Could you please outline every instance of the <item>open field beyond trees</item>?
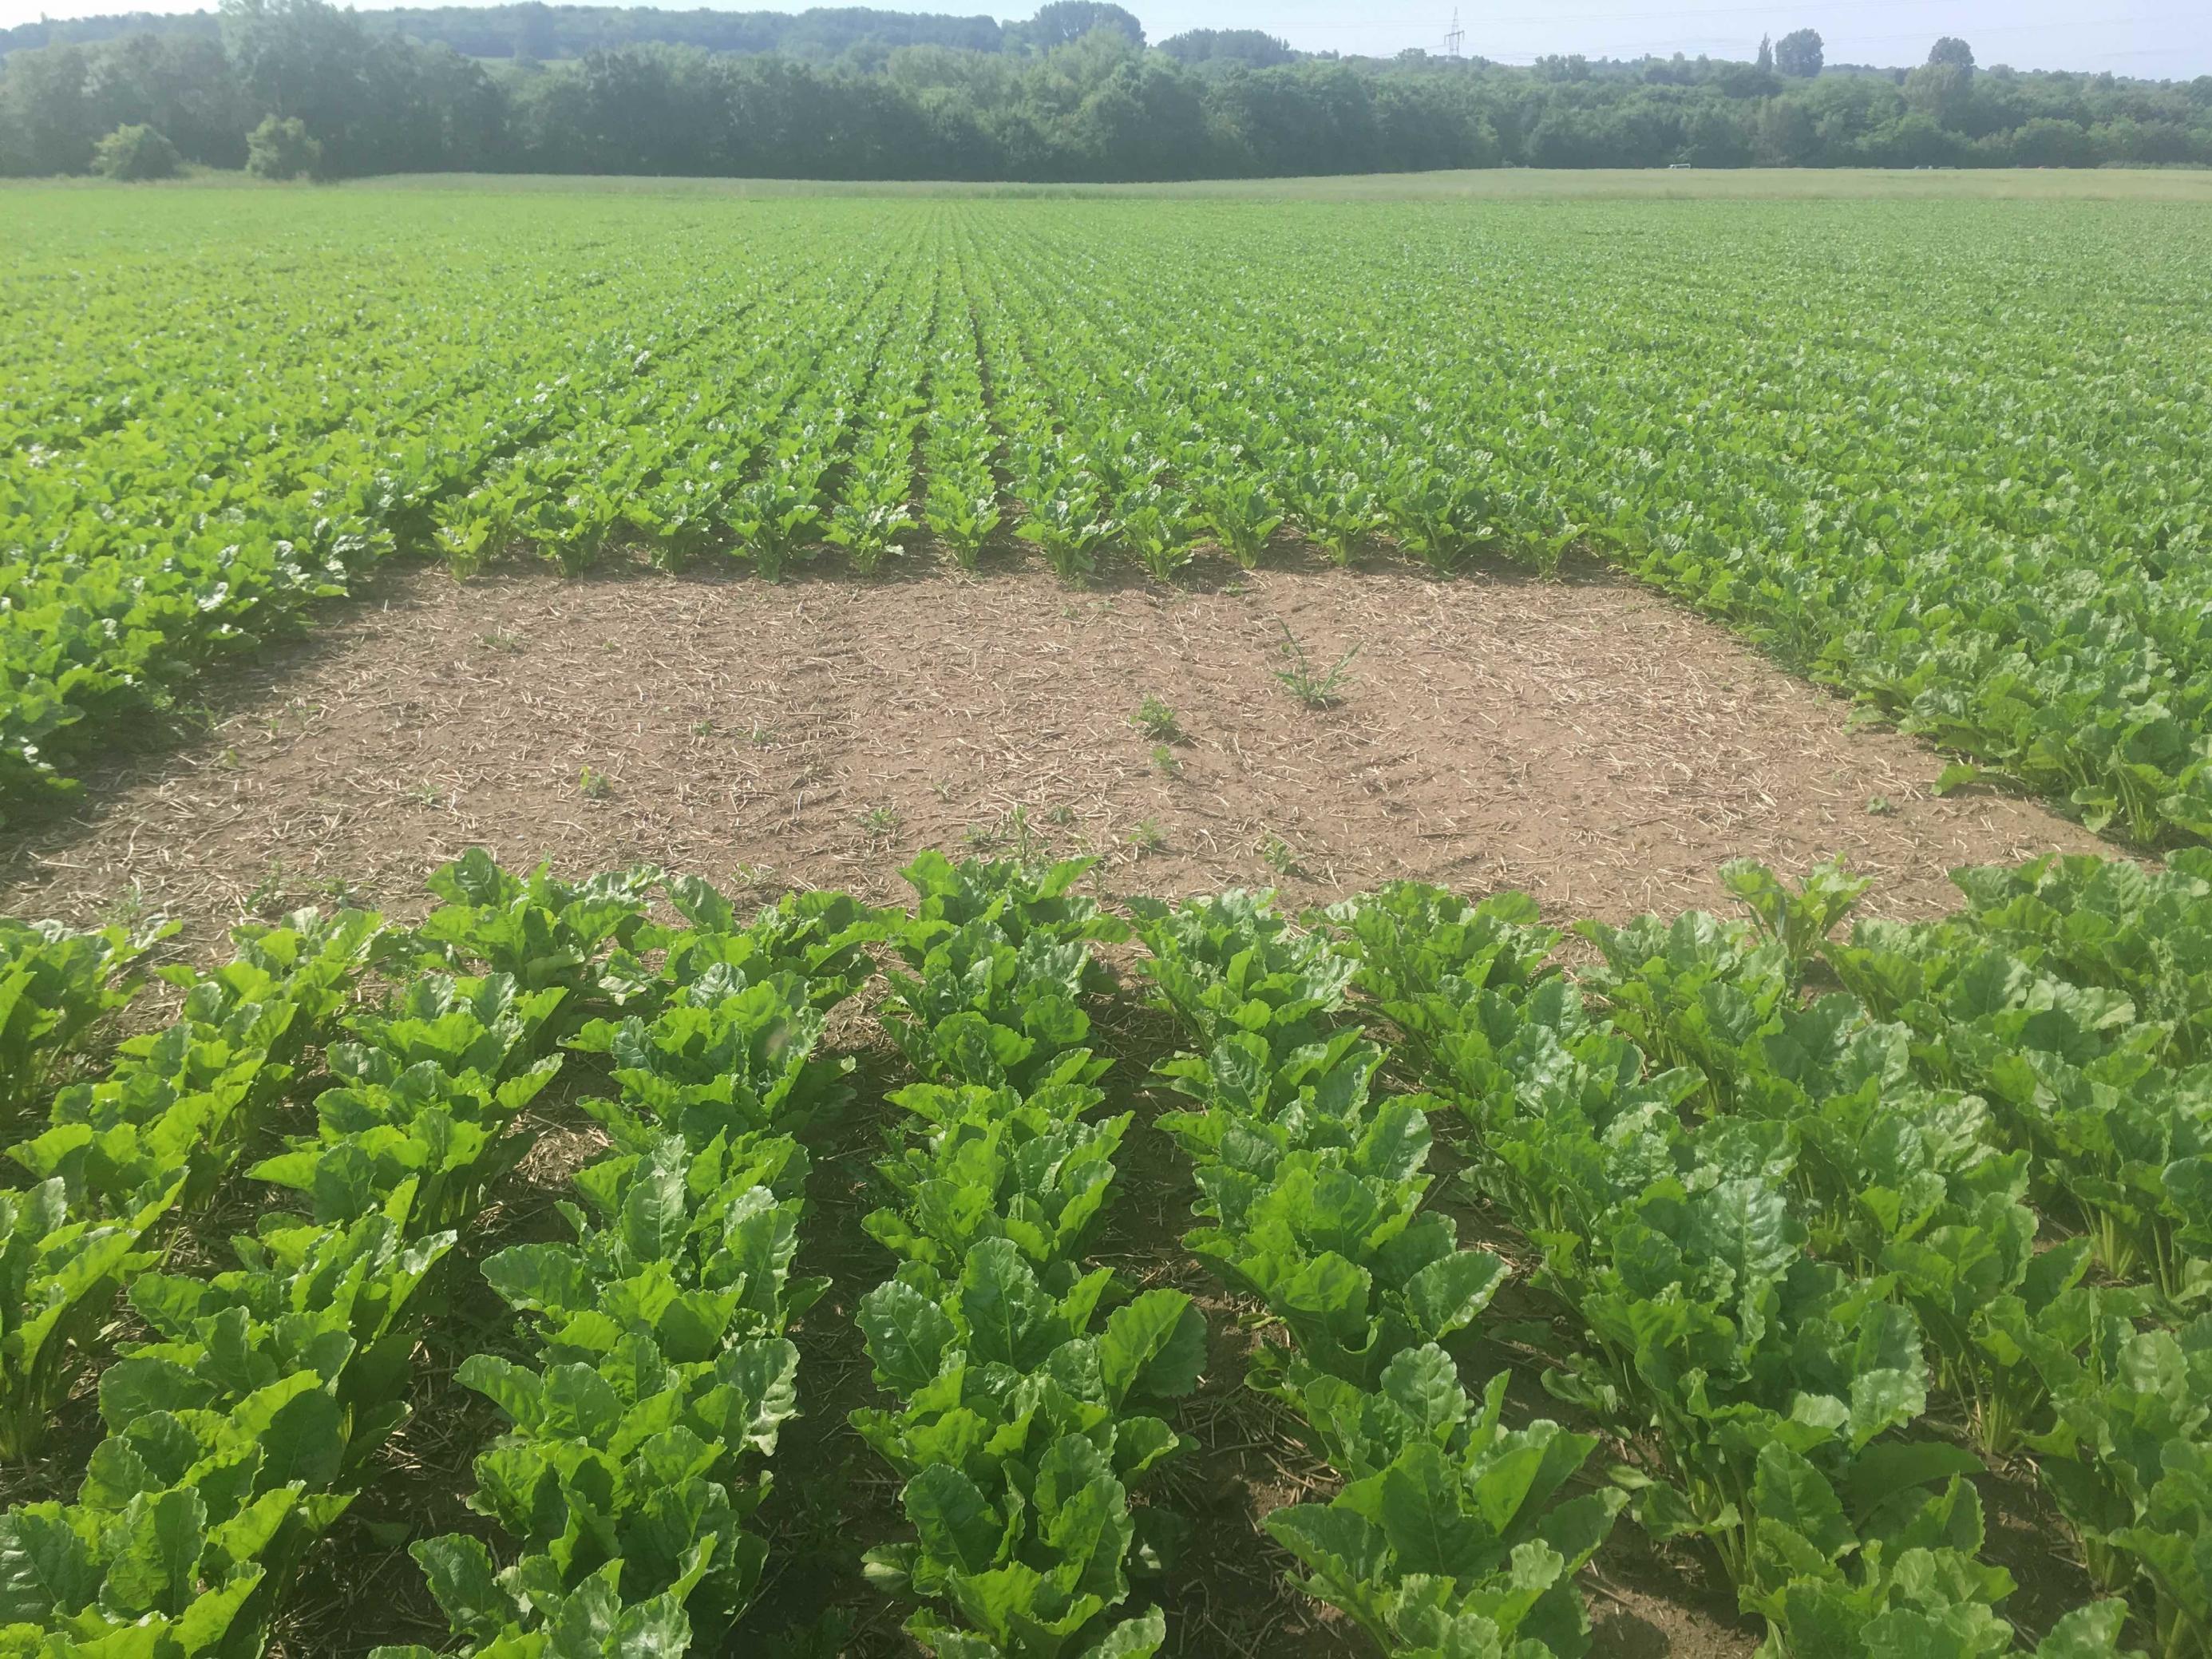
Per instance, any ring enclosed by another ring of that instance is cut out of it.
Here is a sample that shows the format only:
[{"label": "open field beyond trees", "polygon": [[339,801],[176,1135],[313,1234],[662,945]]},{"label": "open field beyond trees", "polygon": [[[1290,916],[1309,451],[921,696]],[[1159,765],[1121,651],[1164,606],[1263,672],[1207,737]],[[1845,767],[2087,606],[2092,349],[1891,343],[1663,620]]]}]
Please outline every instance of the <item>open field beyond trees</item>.
[{"label": "open field beyond trees", "polygon": [[[907,196],[993,198],[1175,198],[1233,201],[1417,201],[1744,200],[1805,199],[2212,202],[2212,168],[1491,168],[1422,172],[1119,184],[861,183],[762,179],[734,179],[640,176],[429,173],[398,175],[364,181],[355,188],[523,193],[895,198]],[[187,182],[208,188],[252,187],[244,174],[205,169]]]},{"label": "open field beyond trees", "polygon": [[2208,1659],[2212,1645],[2212,234],[2197,175],[1674,175],[1532,184],[1517,174],[1161,187],[1152,199],[625,181],[0,191],[0,1656],[642,1655],[1734,1659]]}]

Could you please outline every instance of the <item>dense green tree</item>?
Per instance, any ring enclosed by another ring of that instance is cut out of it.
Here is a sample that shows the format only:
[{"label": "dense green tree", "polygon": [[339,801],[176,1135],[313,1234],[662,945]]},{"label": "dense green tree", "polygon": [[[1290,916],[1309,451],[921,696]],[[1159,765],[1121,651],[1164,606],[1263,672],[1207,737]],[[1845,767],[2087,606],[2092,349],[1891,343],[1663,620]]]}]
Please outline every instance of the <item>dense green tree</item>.
[{"label": "dense green tree", "polygon": [[253,131],[247,138],[247,170],[256,177],[279,181],[315,176],[320,172],[323,161],[322,148],[299,118],[282,118],[270,113]]},{"label": "dense green tree", "polygon": [[168,137],[183,160],[233,168],[243,165],[246,112],[236,80],[219,40],[191,35],[139,33],[88,55],[85,88],[98,125],[107,129],[133,124],[150,125]]},{"label": "dense green tree", "polygon": [[1810,164],[1819,155],[1820,142],[1812,110],[1798,100],[1774,98],[1760,104],[1753,134],[1753,160],[1757,165],[1771,167],[1798,167]]},{"label": "dense green tree", "polygon": [[1824,44],[1818,32],[1810,28],[1802,28],[1782,36],[1774,45],[1773,67],[1782,75],[1800,78],[1809,79],[1818,76],[1824,66]]},{"label": "dense green tree", "polygon": [[2014,164],[2027,167],[2083,167],[2094,165],[2098,154],[2087,130],[2079,122],[2040,117],[2027,121],[2010,134],[2010,156]]},{"label": "dense green tree", "polygon": [[1931,63],[1911,70],[1903,88],[1906,103],[1914,111],[1925,115],[1940,127],[1965,130],[1976,105],[1976,88],[1972,71],[1952,63]]},{"label": "dense green tree", "polygon": [[1958,37],[1939,37],[1931,48],[1926,63],[1932,66],[1950,66],[1970,71],[1975,68],[1975,60],[1969,44]]},{"label": "dense green tree", "polygon": [[1899,168],[1954,165],[1965,158],[1960,141],[1923,112],[1914,111],[1867,136],[1859,145],[1861,154],[1869,165]]},{"label": "dense green tree", "polygon": [[139,124],[119,126],[95,144],[92,170],[101,176],[121,182],[137,182],[172,178],[178,173],[179,155],[175,147],[166,136],[149,125]]},{"label": "dense green tree", "polygon": [[[99,136],[131,125],[155,127],[190,161],[267,171],[343,175],[451,168],[822,178],[1107,180],[1481,167],[2081,165],[2212,164],[2212,78],[2172,85],[2103,75],[1975,71],[1964,48],[1907,72],[1819,69],[1819,37],[1802,29],[1776,43],[1771,66],[1676,55],[1619,63],[1561,55],[1525,69],[1409,52],[1388,60],[1304,57],[1254,31],[1196,32],[1147,51],[1133,17],[1115,5],[1057,0],[1028,24],[910,16],[854,9],[797,15],[671,13],[524,4],[485,9],[510,46],[535,31],[537,46],[520,57],[466,52],[461,8],[390,14],[342,12],[322,0],[226,0],[219,32],[161,19],[122,38],[18,48],[0,68],[0,172],[84,172]],[[428,43],[398,34],[378,16],[434,23]]]},{"label": "dense green tree", "polygon": [[1298,55],[1284,41],[1255,29],[1194,29],[1160,41],[1158,50],[1181,63],[1235,62],[1255,67],[1267,67],[1294,62]]},{"label": "dense green tree", "polygon": [[1146,41],[1140,21],[1123,8],[1103,0],[1048,0],[1030,21],[1014,28],[1016,38],[1030,49],[1043,52],[1076,43],[1092,33],[1103,31],[1121,36],[1133,47],[1141,49]]},{"label": "dense green tree", "polygon": [[94,139],[104,130],[87,88],[88,51],[72,44],[12,53],[0,82],[0,127],[9,133],[8,160],[12,172],[33,176],[83,172],[90,166]]}]

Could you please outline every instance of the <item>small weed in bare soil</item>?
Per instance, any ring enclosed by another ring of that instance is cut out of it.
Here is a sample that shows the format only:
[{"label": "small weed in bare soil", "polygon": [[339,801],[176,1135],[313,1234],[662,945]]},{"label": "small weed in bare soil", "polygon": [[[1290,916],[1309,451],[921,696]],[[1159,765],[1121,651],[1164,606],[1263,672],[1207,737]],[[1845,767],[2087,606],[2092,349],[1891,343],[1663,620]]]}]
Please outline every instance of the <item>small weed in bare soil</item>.
[{"label": "small weed in bare soil", "polygon": [[1156,696],[1148,693],[1143,699],[1135,714],[1131,717],[1131,724],[1146,736],[1162,744],[1181,741],[1184,737],[1176,709]]},{"label": "small weed in bare soil", "polygon": [[1263,836],[1257,848],[1260,857],[1275,872],[1286,878],[1303,874],[1302,866],[1295,849],[1279,835],[1271,832]]},{"label": "small weed in bare soil", "polygon": [[1295,636],[1285,622],[1279,624],[1283,638],[1281,650],[1286,665],[1274,671],[1274,676],[1301,705],[1310,709],[1326,709],[1341,702],[1343,690],[1349,682],[1349,666],[1360,648],[1355,643],[1325,672],[1317,672],[1304,644]]},{"label": "small weed in bare soil", "polygon": [[288,878],[282,859],[271,858],[260,880],[246,896],[243,907],[247,914],[268,921],[282,915],[286,908]]},{"label": "small weed in bare soil", "polygon": [[312,883],[312,891],[317,898],[339,908],[366,908],[352,881],[343,875],[333,875]]},{"label": "small weed in bare soil", "polygon": [[607,774],[586,764],[580,769],[577,787],[579,794],[586,799],[599,800],[610,798],[612,793],[612,785]]},{"label": "small weed in bare soil", "polygon": [[1152,759],[1154,767],[1165,776],[1172,778],[1181,775],[1182,769],[1182,763],[1167,744],[1159,743],[1152,748]]},{"label": "small weed in bare soil", "polygon": [[116,894],[103,908],[99,917],[101,925],[119,927],[135,933],[153,918],[152,908],[142,884],[134,881]]},{"label": "small weed in bare soil", "polygon": [[1046,839],[1031,823],[1026,805],[1016,804],[990,824],[969,824],[960,837],[965,848],[981,855],[1006,854],[1032,861],[1050,851]]}]

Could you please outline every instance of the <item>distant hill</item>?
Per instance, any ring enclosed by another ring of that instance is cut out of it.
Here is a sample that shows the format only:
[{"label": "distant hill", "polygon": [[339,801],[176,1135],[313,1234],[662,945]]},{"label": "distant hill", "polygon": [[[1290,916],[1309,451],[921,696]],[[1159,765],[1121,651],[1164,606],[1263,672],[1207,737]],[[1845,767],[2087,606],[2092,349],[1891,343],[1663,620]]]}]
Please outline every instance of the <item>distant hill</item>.
[{"label": "distant hill", "polygon": [[139,33],[218,38],[220,20],[212,11],[174,15],[137,12],[72,19],[42,19],[0,30],[0,58],[15,51],[64,43],[92,44]]},{"label": "distant hill", "polygon": [[[775,54],[803,61],[830,62],[857,46],[885,52],[903,46],[927,45],[992,52],[1006,49],[1017,31],[988,15],[917,15],[859,8],[815,9],[794,13],[545,4],[538,0],[518,3],[361,9],[362,22],[480,58],[526,58],[550,61],[579,58],[592,51],[644,43],[667,43],[744,54]],[[139,33],[214,37],[220,33],[220,19],[212,11],[173,15],[133,13],[26,23],[0,31],[0,58],[16,50],[69,42],[89,44]]]}]

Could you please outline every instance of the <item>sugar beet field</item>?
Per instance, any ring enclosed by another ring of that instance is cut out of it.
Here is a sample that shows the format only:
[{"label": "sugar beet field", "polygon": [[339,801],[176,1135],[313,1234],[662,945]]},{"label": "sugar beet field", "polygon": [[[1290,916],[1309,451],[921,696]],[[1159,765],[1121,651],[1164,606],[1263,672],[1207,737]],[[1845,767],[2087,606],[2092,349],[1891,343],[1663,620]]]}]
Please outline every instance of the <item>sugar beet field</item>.
[{"label": "sugar beet field", "polygon": [[1516,1659],[1959,1659],[2212,1655],[2212,209],[2160,199],[1353,199],[656,194],[474,189],[0,191],[0,1658],[387,1655]]}]

